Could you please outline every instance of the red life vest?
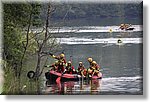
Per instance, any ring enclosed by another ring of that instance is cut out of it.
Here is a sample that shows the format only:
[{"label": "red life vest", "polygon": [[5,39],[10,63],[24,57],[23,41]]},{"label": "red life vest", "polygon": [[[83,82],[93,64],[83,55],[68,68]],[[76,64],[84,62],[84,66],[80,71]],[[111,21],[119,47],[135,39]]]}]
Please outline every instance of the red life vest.
[{"label": "red life vest", "polygon": [[79,66],[78,69],[78,71],[81,71],[85,69],[84,66]]},{"label": "red life vest", "polygon": [[74,69],[75,70],[73,66],[69,67],[71,66],[67,66],[66,69],[66,73],[69,74],[74,74],[75,73]]}]

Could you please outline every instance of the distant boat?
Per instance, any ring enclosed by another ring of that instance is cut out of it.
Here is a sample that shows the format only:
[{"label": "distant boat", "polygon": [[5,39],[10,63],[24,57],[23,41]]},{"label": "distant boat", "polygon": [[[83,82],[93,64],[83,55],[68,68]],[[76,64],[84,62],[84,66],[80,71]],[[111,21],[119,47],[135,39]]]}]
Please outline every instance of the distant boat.
[{"label": "distant boat", "polygon": [[133,25],[129,24],[121,24],[119,28],[119,29],[128,31],[129,30],[134,30],[136,28],[130,27]]}]

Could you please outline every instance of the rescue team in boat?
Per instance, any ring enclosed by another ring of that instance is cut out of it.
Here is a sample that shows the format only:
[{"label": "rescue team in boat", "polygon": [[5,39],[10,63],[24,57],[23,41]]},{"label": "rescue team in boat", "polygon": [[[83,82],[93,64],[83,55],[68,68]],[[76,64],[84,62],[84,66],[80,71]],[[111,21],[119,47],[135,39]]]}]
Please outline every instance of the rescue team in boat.
[{"label": "rescue team in boat", "polygon": [[66,62],[65,55],[66,54],[61,53],[63,54],[57,55],[59,56],[56,56],[52,54],[49,55],[53,57],[51,58],[57,59],[57,61],[55,61],[55,63],[48,67],[52,67],[51,71],[52,70],[53,70],[59,73],[66,74],[76,74],[80,75],[84,77],[92,77],[94,75],[100,77],[100,72],[99,74],[100,69],[100,66],[95,62],[97,61],[95,61],[91,58],[89,58],[87,59],[89,63],[89,68],[85,68],[83,64],[83,62],[79,62],[79,65],[76,71],[74,67],[75,66],[73,66],[71,61]]},{"label": "rescue team in boat", "polygon": [[120,25],[119,29],[124,30],[132,30],[135,29],[130,27],[133,25],[130,24],[120,24]]}]

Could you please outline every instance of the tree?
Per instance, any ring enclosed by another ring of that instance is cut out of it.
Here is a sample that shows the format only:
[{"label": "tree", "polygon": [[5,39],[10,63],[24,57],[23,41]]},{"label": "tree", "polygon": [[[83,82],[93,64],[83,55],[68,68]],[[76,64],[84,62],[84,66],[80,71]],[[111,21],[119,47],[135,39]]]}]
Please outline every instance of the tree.
[{"label": "tree", "polygon": [[[8,62],[5,72],[6,74],[8,70],[9,72],[10,70],[12,74],[14,72],[16,78],[15,79],[19,81],[15,81],[17,84],[19,92],[21,89],[20,83],[21,77],[20,77],[22,73],[23,63],[24,62],[27,55],[27,53],[31,52],[31,50],[29,46],[29,43],[31,47],[31,45],[29,41],[31,39],[29,39],[32,33],[30,33],[30,30],[32,26],[35,26],[35,21],[37,21],[36,24],[36,26],[40,25],[40,21],[38,15],[40,15],[40,8],[41,8],[40,4],[36,3],[34,4],[30,3],[18,4],[5,4],[5,3],[3,4],[4,10],[4,48],[3,59]],[[25,29],[27,29],[27,30],[25,33]],[[11,70],[14,70],[12,71]]]}]

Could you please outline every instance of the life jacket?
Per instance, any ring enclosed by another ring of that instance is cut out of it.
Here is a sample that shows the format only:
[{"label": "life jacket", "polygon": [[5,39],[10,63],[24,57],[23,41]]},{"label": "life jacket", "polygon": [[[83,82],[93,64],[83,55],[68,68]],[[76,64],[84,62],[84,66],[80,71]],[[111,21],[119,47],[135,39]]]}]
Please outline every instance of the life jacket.
[{"label": "life jacket", "polygon": [[59,59],[58,61],[60,65],[63,64],[61,65],[66,65],[66,59],[64,57],[63,59]]},{"label": "life jacket", "polygon": [[56,71],[55,70],[57,71],[58,69],[58,65],[53,64],[50,66],[54,68],[52,70]]},{"label": "life jacket", "polygon": [[82,73],[81,72],[86,68],[83,66],[79,66],[78,69],[78,74],[81,75]]},{"label": "life jacket", "polygon": [[58,62],[59,63],[58,66],[58,71],[60,72],[64,72],[65,68],[64,66],[66,65],[66,59],[64,57],[63,59],[59,59]]},{"label": "life jacket", "polygon": [[78,68],[78,72],[80,72],[85,69],[84,66],[79,66]]},{"label": "life jacket", "polygon": [[66,69],[66,73],[69,74],[74,74],[75,73],[74,69],[75,70],[73,66],[69,67],[71,66],[67,66]]},{"label": "life jacket", "polygon": [[99,71],[100,69],[100,67],[97,63],[95,67],[94,65],[92,68],[92,72],[89,74],[92,74],[93,76],[93,74],[98,76]]},{"label": "life jacket", "polygon": [[84,69],[83,71],[83,75],[86,76],[87,76],[88,72],[88,69]]},{"label": "life jacket", "polygon": [[100,70],[100,66],[98,64],[95,66],[95,70],[99,71]]},{"label": "life jacket", "polygon": [[88,74],[91,75],[93,74],[94,70],[91,66],[87,71]]},{"label": "life jacket", "polygon": [[65,70],[64,65],[60,65],[59,63],[58,68],[58,70],[57,71],[61,73],[64,72],[64,68]]}]

